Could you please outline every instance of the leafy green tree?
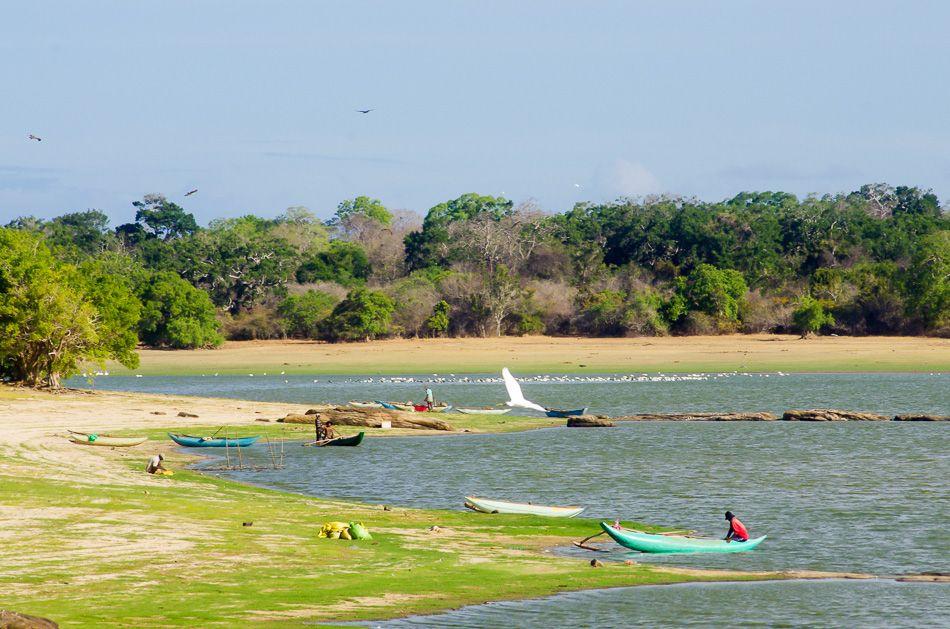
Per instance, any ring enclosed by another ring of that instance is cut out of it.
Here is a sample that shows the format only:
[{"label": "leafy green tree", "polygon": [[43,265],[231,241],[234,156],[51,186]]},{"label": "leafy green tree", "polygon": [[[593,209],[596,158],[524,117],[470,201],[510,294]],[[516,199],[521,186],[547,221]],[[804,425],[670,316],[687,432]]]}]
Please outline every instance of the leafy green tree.
[{"label": "leafy green tree", "polygon": [[811,334],[816,334],[825,326],[830,325],[834,325],[835,321],[833,316],[826,311],[822,302],[806,294],[800,298],[797,306],[792,314],[793,325],[801,333],[802,339]]},{"label": "leafy green tree", "polygon": [[98,210],[88,210],[81,212],[67,213],[51,220],[46,224],[44,230],[51,245],[68,249],[74,249],[85,256],[91,256],[100,252],[108,245],[110,234],[108,228],[109,219],[104,213]]},{"label": "leafy green tree", "polygon": [[424,327],[427,333],[433,336],[443,336],[448,332],[450,324],[450,305],[443,299],[438,302],[433,309],[432,314],[425,320]]},{"label": "leafy green tree", "polygon": [[345,200],[339,204],[335,215],[329,222],[330,226],[344,225],[358,218],[374,221],[387,227],[392,223],[393,215],[378,199],[374,199],[367,196],[359,196],[350,200]]},{"label": "leafy green tree", "polygon": [[135,221],[142,226],[148,236],[160,238],[167,241],[171,239],[194,234],[198,229],[194,216],[176,204],[167,200],[162,194],[148,194],[140,201],[131,203],[136,209]]},{"label": "leafy green tree", "polygon": [[319,338],[320,327],[324,321],[332,312],[338,300],[327,293],[315,290],[309,290],[303,294],[290,296],[280,303],[277,310],[279,314],[285,321],[285,326],[288,334],[295,337],[310,338]]},{"label": "leafy green tree", "polygon": [[322,337],[329,341],[345,341],[368,340],[389,335],[391,331],[391,322],[395,304],[388,296],[380,292],[359,288],[350,292],[344,300],[337,305],[322,326]]},{"label": "leafy green tree", "polygon": [[303,262],[296,271],[296,278],[299,283],[310,283],[322,281],[329,281],[350,287],[364,284],[371,271],[368,258],[363,248],[357,244],[340,240],[335,240],[330,243],[329,248],[316,254]]},{"label": "leafy green tree", "polygon": [[115,278],[105,278],[80,272],[76,267],[58,262],[39,235],[0,228],[0,368],[5,376],[32,386],[44,385],[58,387],[62,379],[78,372],[82,362],[90,362],[103,366],[105,360],[115,359],[131,369],[138,365],[138,355],[134,352],[135,336],[130,332],[137,319],[137,304],[129,291]]},{"label": "leafy green tree", "polygon": [[942,230],[922,239],[914,256],[907,274],[907,299],[911,314],[919,317],[927,328],[933,330],[947,330],[950,326],[950,230]]},{"label": "leafy green tree", "polygon": [[445,265],[448,261],[445,246],[449,241],[448,227],[453,223],[485,216],[498,220],[513,213],[513,203],[505,198],[467,193],[456,199],[438,204],[429,210],[424,220],[422,230],[409,233],[405,239],[407,264],[411,270],[420,269],[434,265]]},{"label": "leafy green tree", "polygon": [[223,342],[213,305],[207,293],[196,288],[173,272],[159,272],[154,274],[139,288],[143,309],[139,329],[142,341],[151,346],[180,349],[217,347]]},{"label": "leafy green tree", "polygon": [[734,322],[738,320],[740,301],[744,294],[748,291],[748,287],[741,273],[731,269],[720,269],[708,264],[700,264],[688,277],[685,284],[685,296],[690,309],[705,313],[725,322]]},{"label": "leafy green tree", "polygon": [[191,237],[175,240],[168,265],[162,270],[173,270],[196,286],[207,291],[215,304],[234,314],[251,309],[269,294],[282,290],[299,264],[296,251],[286,240],[273,233],[275,222],[251,216],[213,221],[208,228]]}]

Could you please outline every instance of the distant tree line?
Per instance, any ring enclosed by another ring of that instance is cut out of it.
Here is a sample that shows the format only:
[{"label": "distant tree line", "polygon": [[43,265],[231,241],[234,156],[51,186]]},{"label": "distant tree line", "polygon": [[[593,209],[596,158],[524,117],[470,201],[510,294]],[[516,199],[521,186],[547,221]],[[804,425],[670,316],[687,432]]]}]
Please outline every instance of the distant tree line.
[{"label": "distant tree line", "polygon": [[341,342],[390,337],[547,334],[597,336],[636,336],[746,332],[950,335],[950,219],[932,191],[874,183],[851,193],[800,198],[784,192],[743,193],[715,204],[673,195],[579,204],[565,213],[548,214],[530,202],[516,206],[505,198],[468,194],[432,207],[421,222],[410,212],[388,210],[380,201],[363,196],[340,203],[332,219],[323,222],[307,209],[295,206],[273,220],[250,215],[214,221],[202,228],[188,211],[158,194],[135,201],[135,221],[110,229],[108,217],[98,210],[68,213],[48,221],[22,216],[0,229],[0,372],[5,378],[55,386],[59,378],[76,372],[80,361],[114,359],[134,367],[137,343],[169,348],[215,347],[227,339],[307,338]]}]

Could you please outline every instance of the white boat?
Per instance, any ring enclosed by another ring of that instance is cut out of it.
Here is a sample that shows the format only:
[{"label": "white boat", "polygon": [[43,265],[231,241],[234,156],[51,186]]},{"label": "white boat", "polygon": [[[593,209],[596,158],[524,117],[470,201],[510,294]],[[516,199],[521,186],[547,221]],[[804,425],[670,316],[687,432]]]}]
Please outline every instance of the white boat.
[{"label": "white boat", "polygon": [[465,506],[476,511],[487,513],[521,514],[554,517],[575,517],[583,511],[585,507],[567,506],[550,506],[494,500],[470,496],[466,496]]},{"label": "white boat", "polygon": [[382,408],[382,405],[377,402],[365,401],[360,401],[350,400],[347,405],[358,408]]},{"label": "white boat", "polygon": [[495,408],[491,407],[479,408],[467,408],[457,407],[454,409],[461,413],[466,414],[500,415],[505,414],[511,411],[511,408]]}]

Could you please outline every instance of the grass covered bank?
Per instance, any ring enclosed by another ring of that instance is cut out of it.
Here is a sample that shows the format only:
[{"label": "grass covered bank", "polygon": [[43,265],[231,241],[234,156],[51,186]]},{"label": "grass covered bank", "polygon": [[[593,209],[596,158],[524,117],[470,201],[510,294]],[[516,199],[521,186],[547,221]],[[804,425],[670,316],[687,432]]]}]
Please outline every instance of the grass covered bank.
[{"label": "grass covered bank", "polygon": [[[298,427],[255,421],[303,409],[298,405],[166,396],[71,392],[56,394],[0,388],[12,395],[0,396],[0,560],[5,569],[0,574],[4,608],[48,617],[67,626],[232,626],[255,622],[270,626],[300,626],[303,622],[357,620],[437,611],[472,603],[540,596],[566,590],[689,581],[780,578],[788,575],[698,571],[612,563],[594,569],[585,561],[554,556],[543,549],[575,540],[597,531],[596,521],[484,515],[461,511],[415,510],[330,501],[247,486],[183,469],[192,459],[178,452],[163,435],[167,426],[198,433],[225,425],[241,431],[296,436]],[[150,434],[158,440],[128,450],[72,445],[62,436],[66,427],[100,432],[124,430]],[[315,536],[322,522],[363,520],[377,539],[371,542],[323,541]],[[147,456],[165,451],[174,477],[150,477],[142,471]],[[340,469],[339,474],[359,474],[359,469]],[[199,417],[177,417],[183,409]]]},{"label": "grass covered bank", "polygon": [[[260,341],[230,342],[215,350],[140,350],[141,366],[133,372],[147,375],[281,373],[331,374],[494,373],[507,366],[517,373],[692,372],[748,371],[753,372],[911,372],[950,371],[950,339],[919,337],[822,337],[804,340],[794,336],[768,335],[733,335],[708,337],[596,338],[525,337],[393,340],[343,344],[331,344],[309,341]],[[109,365],[112,374],[134,373],[116,365]]]}]

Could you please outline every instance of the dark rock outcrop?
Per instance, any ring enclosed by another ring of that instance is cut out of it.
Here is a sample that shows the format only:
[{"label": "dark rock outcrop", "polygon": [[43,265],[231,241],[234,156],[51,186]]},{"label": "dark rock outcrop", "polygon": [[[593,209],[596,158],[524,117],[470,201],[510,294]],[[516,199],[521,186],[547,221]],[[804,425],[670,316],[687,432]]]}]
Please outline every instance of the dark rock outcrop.
[{"label": "dark rock outcrop", "polygon": [[617,421],[774,421],[778,418],[774,414],[766,412],[753,412],[737,413],[727,412],[723,413],[707,412],[692,412],[688,413],[647,413],[613,418]]},{"label": "dark rock outcrop", "polygon": [[567,427],[612,427],[616,425],[611,420],[590,415],[582,415],[580,416],[573,416],[567,419]]},{"label": "dark rock outcrop", "polygon": [[0,610],[0,629],[56,629],[60,626],[51,620],[45,618],[23,614],[7,610]]},{"label": "dark rock outcrop", "polygon": [[950,421],[950,416],[942,415],[914,414],[902,414],[894,417],[892,421],[919,422],[944,421]]}]

